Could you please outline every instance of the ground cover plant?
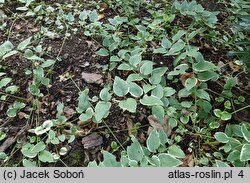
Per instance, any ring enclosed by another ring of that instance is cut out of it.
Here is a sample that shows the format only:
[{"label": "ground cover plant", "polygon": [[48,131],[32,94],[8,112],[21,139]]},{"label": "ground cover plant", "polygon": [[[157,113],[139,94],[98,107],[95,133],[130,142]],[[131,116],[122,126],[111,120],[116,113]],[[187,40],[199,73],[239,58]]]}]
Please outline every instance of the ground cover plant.
[{"label": "ground cover plant", "polygon": [[249,166],[250,154],[250,121],[249,36],[250,24],[249,20],[250,2],[242,0],[194,0],[190,1],[166,0],[110,0],[104,1],[62,0],[58,1],[20,0],[0,0],[0,166],[23,166],[27,167],[36,166],[142,167],[191,167],[195,166],[240,167]]}]

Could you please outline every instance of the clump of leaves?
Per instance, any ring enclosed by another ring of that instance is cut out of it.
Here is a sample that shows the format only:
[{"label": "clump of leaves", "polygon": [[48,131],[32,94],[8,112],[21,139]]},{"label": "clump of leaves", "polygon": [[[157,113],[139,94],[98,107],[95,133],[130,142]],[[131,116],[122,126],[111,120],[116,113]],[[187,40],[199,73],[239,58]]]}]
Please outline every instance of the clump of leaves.
[{"label": "clump of leaves", "polygon": [[239,167],[242,167],[247,165],[249,160],[250,160],[250,130],[249,125],[243,123],[238,125],[230,124],[226,126],[225,132],[216,132],[215,135],[215,139],[219,142],[226,145],[221,146],[219,149],[224,151],[225,156],[226,154],[226,159],[220,159],[225,163],[221,166],[225,166],[225,165],[229,166],[230,162],[233,166]]},{"label": "clump of leaves", "polygon": [[[149,135],[147,141],[147,147],[142,146],[136,138],[132,136],[132,144],[126,148],[128,149],[122,152],[120,161],[117,161],[115,156],[110,153],[106,151],[103,151],[103,161],[98,165],[96,161],[90,162],[89,165],[91,167],[97,167],[95,166],[104,167],[176,167],[182,164],[182,162],[180,159],[185,157],[184,153],[178,145],[171,144],[166,134],[163,130],[159,130],[153,129]],[[166,146],[166,144],[167,143],[170,145]]]}]

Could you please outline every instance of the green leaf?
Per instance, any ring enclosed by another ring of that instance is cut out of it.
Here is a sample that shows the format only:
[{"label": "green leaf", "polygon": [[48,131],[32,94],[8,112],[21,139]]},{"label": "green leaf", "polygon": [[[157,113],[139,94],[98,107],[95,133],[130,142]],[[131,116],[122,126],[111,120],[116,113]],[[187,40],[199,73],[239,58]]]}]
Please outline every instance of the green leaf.
[{"label": "green leaf", "polygon": [[155,128],[149,135],[149,136],[146,142],[148,150],[151,152],[155,153],[159,147],[160,145],[160,141],[159,134]]},{"label": "green leaf", "polygon": [[17,109],[21,109],[25,107],[27,105],[25,103],[16,101],[13,106],[13,108]]},{"label": "green leaf", "polygon": [[168,153],[174,156],[175,157],[180,158],[184,158],[185,156],[185,154],[180,147],[176,145],[173,145],[169,147]]},{"label": "green leaf", "polygon": [[145,95],[144,96],[140,101],[140,102],[142,105],[151,106],[158,105],[163,106],[163,102],[157,97],[153,96],[149,96]]},{"label": "green leaf", "polygon": [[42,126],[41,126],[39,126],[34,129],[34,133],[37,135],[41,135],[47,132],[46,131]]},{"label": "green leaf", "polygon": [[148,75],[152,73],[153,69],[153,62],[149,61],[146,61],[145,64],[144,62],[140,68],[140,73],[144,75]]},{"label": "green leaf", "polygon": [[8,157],[6,153],[4,152],[0,152],[0,160],[4,160]]},{"label": "green leaf", "polygon": [[168,39],[164,37],[161,42],[161,46],[166,49],[169,49],[170,48],[172,44]]},{"label": "green leaf", "polygon": [[169,97],[176,93],[176,90],[174,88],[170,87],[164,87],[164,95],[165,97]]},{"label": "green leaf", "polygon": [[195,87],[198,81],[196,78],[188,78],[185,82],[185,86],[188,91]]},{"label": "green leaf", "polygon": [[222,120],[226,121],[231,119],[232,118],[232,114],[227,112],[228,111],[223,111],[221,114],[221,118],[220,116],[221,120]]},{"label": "green leaf", "polygon": [[29,158],[33,158],[37,156],[37,152],[33,152],[31,149],[35,146],[29,143],[28,143],[22,147],[21,151],[23,155]]},{"label": "green leaf", "polygon": [[[163,54],[167,53],[167,52],[166,48],[165,48],[159,47],[161,48],[157,48],[153,50],[154,55],[155,54],[159,54],[157,53]],[[171,46],[171,45],[170,44],[170,46]]]},{"label": "green leaf", "polygon": [[199,61],[198,63],[194,65],[194,70],[197,72],[211,71],[212,70],[216,68],[216,67],[212,62],[204,61]]},{"label": "green leaf", "polygon": [[154,69],[152,73],[150,79],[149,77],[149,81],[151,84],[155,84],[156,85],[160,83],[162,79],[163,74],[164,75],[168,68],[166,67],[160,67],[155,69]]},{"label": "green leaf", "polygon": [[247,129],[245,124],[242,124],[241,127],[241,131],[243,136],[246,141],[250,143],[250,131],[247,130],[249,129]]},{"label": "green leaf", "polygon": [[22,162],[24,167],[37,167],[36,162],[33,162],[29,160],[25,159],[24,158]]},{"label": "green leaf", "polygon": [[89,20],[93,23],[98,21],[98,14],[96,10],[93,10],[89,15]]},{"label": "green leaf", "polygon": [[213,71],[206,71],[202,72],[199,72],[197,77],[199,80],[204,82],[210,80],[214,80],[218,79],[219,75]]},{"label": "green leaf", "polygon": [[56,61],[54,60],[48,59],[48,60],[41,64],[42,69],[43,68],[46,68],[51,66],[55,64]]},{"label": "green leaf", "polygon": [[137,65],[141,63],[142,58],[141,54],[136,54],[132,56],[131,56],[129,60],[129,63],[135,67],[137,67]]},{"label": "green leaf", "polygon": [[163,129],[160,129],[159,132],[159,136],[161,145],[165,147],[165,144],[168,143],[169,143],[169,139],[168,139],[167,135]]},{"label": "green leaf", "polygon": [[140,144],[137,139],[136,140],[133,136],[132,139],[133,143],[129,146],[127,148],[128,157],[130,160],[134,160],[138,162],[142,160],[143,156],[144,155],[143,150]]},{"label": "green leaf", "polygon": [[0,58],[4,56],[5,54],[9,52],[14,48],[13,44],[9,41],[5,41],[1,46],[0,44]]},{"label": "green leaf", "polygon": [[52,128],[50,127],[54,127],[52,126],[54,125],[52,120],[47,120],[43,122],[42,127],[47,131],[48,131]]},{"label": "green leaf", "polygon": [[128,83],[129,85],[129,93],[134,97],[140,97],[143,93],[143,91],[141,87],[135,83],[134,82],[130,82]]},{"label": "green leaf", "polygon": [[161,166],[160,165],[160,159],[155,155],[154,155],[149,159],[149,163],[154,166],[157,167]]},{"label": "green leaf", "polygon": [[80,121],[87,121],[92,118],[92,117],[94,114],[94,112],[92,108],[91,107],[87,109],[86,112],[80,115],[79,118]]},{"label": "green leaf", "polygon": [[129,91],[129,86],[127,82],[120,78],[121,77],[116,76],[114,81],[113,90],[116,95],[122,97],[126,95]]},{"label": "green leaf", "polygon": [[110,101],[110,100],[112,96],[109,92],[109,88],[107,87],[106,87],[102,89],[100,93],[100,97],[103,101],[107,102]]},{"label": "green leaf", "polygon": [[221,132],[216,132],[215,135],[215,139],[220,142],[223,143],[228,143],[229,142],[229,138],[225,133]]},{"label": "green leaf", "polygon": [[143,80],[143,78],[141,74],[130,74],[127,79],[126,81],[130,82],[135,81],[139,81]]},{"label": "green leaf", "polygon": [[219,160],[215,160],[216,164],[216,167],[230,167],[228,164]]},{"label": "green leaf", "polygon": [[230,161],[232,163],[235,161],[240,159],[240,151],[236,150],[235,150],[231,152],[230,153],[227,158],[227,161]]},{"label": "green leaf", "polygon": [[147,93],[156,87],[155,85],[145,84],[143,86],[143,90],[145,94]]},{"label": "green leaf", "polygon": [[0,80],[0,89],[8,85],[12,80],[11,78],[4,78]]},{"label": "green leaf", "polygon": [[203,89],[198,89],[196,92],[196,96],[199,98],[204,99],[208,101],[210,101],[210,95],[207,93],[209,92],[207,92]]},{"label": "green leaf", "polygon": [[33,147],[32,146],[31,151],[37,153],[43,151],[46,147],[43,141],[42,141],[38,143]]},{"label": "green leaf", "polygon": [[121,165],[120,163],[116,161],[116,157],[112,154],[106,151],[103,151],[103,159],[104,159],[102,163],[103,166],[106,167],[120,167]]},{"label": "green leaf", "polygon": [[86,90],[80,92],[79,94],[78,101],[78,107],[76,109],[78,113],[82,113],[83,112],[88,108],[90,107],[89,98],[88,94],[89,90],[88,89],[84,89]]},{"label": "green leaf", "polygon": [[182,164],[182,162],[174,157],[174,156],[171,155],[166,153],[161,153],[163,154],[159,154],[158,157],[160,160],[160,166],[163,167],[176,167]]},{"label": "green leaf", "polygon": [[32,36],[28,38],[21,42],[17,47],[18,50],[22,51],[29,45],[32,38]]},{"label": "green leaf", "polygon": [[186,64],[181,64],[177,66],[174,68],[174,71],[169,72],[168,76],[174,76],[182,74],[185,74],[187,69],[190,67]]},{"label": "green leaf", "polygon": [[179,41],[174,44],[172,46],[168,52],[167,55],[176,55],[185,47],[185,43],[183,41]]},{"label": "green leaf", "polygon": [[136,100],[132,98],[128,98],[128,99],[121,101],[120,101],[118,105],[120,105],[118,106],[124,110],[126,110],[132,113],[135,113],[136,111],[137,104]]},{"label": "green leaf", "polygon": [[95,107],[95,119],[97,123],[100,123],[102,119],[108,116],[111,105],[111,103],[109,102],[99,101]]},{"label": "green leaf", "polygon": [[109,55],[109,51],[107,50],[108,49],[103,48],[99,49],[96,53],[97,55],[102,56],[108,56]]},{"label": "green leaf", "polygon": [[54,160],[53,156],[49,151],[45,150],[44,150],[40,152],[38,156],[38,159],[42,162],[46,163],[46,162],[50,163],[54,162]]},{"label": "green leaf", "polygon": [[162,98],[164,93],[162,85],[159,84],[152,90],[151,95],[154,96],[155,96],[159,98]]},{"label": "green leaf", "polygon": [[15,117],[17,113],[17,109],[13,108],[9,108],[7,111],[8,118],[9,117]]},{"label": "green leaf", "polygon": [[79,18],[81,21],[85,21],[87,19],[88,13],[86,10],[84,10],[80,13]]},{"label": "green leaf", "polygon": [[153,106],[152,109],[152,114],[158,119],[161,124],[164,124],[165,111],[163,107],[161,106]]},{"label": "green leaf", "polygon": [[173,42],[175,42],[179,40],[185,33],[186,35],[186,31],[182,30],[179,30],[172,38]]},{"label": "green leaf", "polygon": [[59,154],[62,156],[66,155],[68,150],[67,149],[66,147],[62,147],[59,151]]},{"label": "green leaf", "polygon": [[120,70],[122,70],[129,71],[134,69],[132,65],[131,67],[131,65],[126,63],[123,63],[119,65],[117,69]]},{"label": "green leaf", "polygon": [[9,57],[18,53],[18,51],[14,50],[12,51],[11,51],[3,56],[2,59],[5,59]]},{"label": "green leaf", "polygon": [[241,150],[240,157],[240,161],[246,161],[250,160],[250,144],[244,144]]},{"label": "green leaf", "polygon": [[6,94],[7,93],[14,94],[18,91],[19,87],[15,85],[11,86],[10,86],[5,89]]}]

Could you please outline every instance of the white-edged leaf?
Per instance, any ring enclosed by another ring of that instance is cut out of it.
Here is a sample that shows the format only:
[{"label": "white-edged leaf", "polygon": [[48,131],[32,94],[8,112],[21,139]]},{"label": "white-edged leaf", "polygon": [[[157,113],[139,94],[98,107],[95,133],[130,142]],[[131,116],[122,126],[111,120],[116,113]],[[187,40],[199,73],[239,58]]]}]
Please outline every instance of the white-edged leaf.
[{"label": "white-edged leaf", "polygon": [[32,38],[32,36],[26,39],[20,43],[19,44],[17,47],[18,50],[22,51],[29,45]]},{"label": "white-edged leaf", "polygon": [[245,140],[250,143],[250,131],[248,131],[245,124],[242,124],[241,129],[241,131]]},{"label": "white-edged leaf", "polygon": [[160,105],[163,106],[163,102],[157,97],[153,96],[149,96],[145,95],[140,101],[141,104],[148,106]]},{"label": "white-edged leaf", "polygon": [[113,90],[116,95],[122,97],[126,95],[129,91],[129,86],[127,82],[120,78],[121,77],[116,76],[114,81]]},{"label": "white-edged leaf", "polygon": [[240,161],[246,161],[250,160],[250,144],[244,144],[242,147],[240,155]]},{"label": "white-edged leaf", "polygon": [[111,106],[111,103],[109,102],[99,101],[95,107],[95,119],[97,123],[100,123],[104,117],[105,118],[109,113],[109,110]]},{"label": "white-edged leaf", "polygon": [[121,101],[120,101],[118,105],[120,105],[118,106],[124,110],[126,110],[132,113],[135,113],[136,111],[137,104],[136,100],[132,98],[128,98],[128,99]]},{"label": "white-edged leaf", "polygon": [[182,164],[182,161],[178,160],[178,159],[171,155],[166,153],[161,153],[163,154],[159,154],[158,157],[160,160],[160,166],[163,167],[176,167]]},{"label": "white-edged leaf", "polygon": [[160,145],[160,140],[158,131],[155,129],[149,134],[149,136],[146,142],[148,150],[151,152],[155,153],[159,147]]},{"label": "white-edged leaf", "polygon": [[229,142],[229,138],[225,133],[221,132],[216,132],[215,135],[215,139],[220,142],[223,143],[228,143]]}]

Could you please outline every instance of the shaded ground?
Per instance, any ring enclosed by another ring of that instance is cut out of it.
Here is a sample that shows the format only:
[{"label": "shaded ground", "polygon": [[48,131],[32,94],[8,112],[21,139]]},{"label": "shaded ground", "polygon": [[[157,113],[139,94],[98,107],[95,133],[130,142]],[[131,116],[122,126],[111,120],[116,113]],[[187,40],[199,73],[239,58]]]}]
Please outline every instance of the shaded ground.
[{"label": "shaded ground", "polygon": [[[56,114],[56,105],[60,102],[64,103],[66,110],[64,112],[66,116],[71,118],[72,120],[76,119],[75,110],[79,89],[89,88],[90,92],[90,97],[98,96],[103,85],[112,81],[109,80],[109,73],[103,72],[101,68],[96,67],[97,64],[104,65],[108,63],[107,58],[98,56],[94,53],[98,47],[94,41],[84,36],[83,32],[79,30],[76,34],[72,33],[69,39],[65,39],[61,36],[53,40],[43,40],[42,45],[47,48],[48,52],[47,58],[55,58],[60,57],[60,61],[55,66],[53,71],[50,76],[52,85],[48,90],[44,88],[45,95],[42,100],[40,114],[38,121],[42,121],[55,118]],[[129,123],[132,120],[141,123],[142,126],[138,132],[139,141],[145,144],[145,137],[149,126],[147,118],[149,113],[145,107],[139,105],[137,113],[133,116],[123,112],[117,105],[113,105],[110,111],[110,114],[106,121],[107,126],[90,123],[82,126],[77,127],[87,133],[78,137],[76,141],[69,145],[70,150],[63,160],[68,166],[87,166],[90,160],[101,160],[101,148],[105,150],[110,150],[111,142],[118,140],[125,148],[129,143],[127,140],[128,134],[132,132],[128,127],[136,125]],[[5,118],[5,114],[9,106],[14,102],[15,98],[10,96],[6,101],[0,103],[0,126],[8,135],[7,142],[5,147],[10,150],[15,144],[11,141],[14,137],[21,140],[20,146],[26,141],[25,137],[29,128],[33,128],[37,125],[33,123],[31,119],[28,125],[21,115],[15,118]],[[8,65],[11,69],[8,73],[8,77],[15,78],[13,82],[20,87],[20,92],[15,96],[30,100],[30,96],[28,94],[27,89],[31,78],[22,71],[32,68],[32,63],[17,56],[11,56],[4,65]],[[202,39],[192,44],[199,47],[206,60],[212,61],[215,63],[221,62],[225,64],[231,61],[225,54],[227,50],[219,49],[217,50],[212,47],[212,43],[205,43],[208,41]],[[40,30],[40,24],[30,24],[31,20],[18,20],[13,25],[12,36],[17,32],[22,36],[11,40],[14,44],[20,39]],[[103,143],[93,149],[84,149],[82,142],[82,138],[90,133],[96,133],[103,137]],[[82,72],[97,73],[104,76],[104,82],[101,84],[90,84],[83,81],[81,74]],[[147,56],[154,61],[160,66],[167,66],[171,71],[173,68],[172,62],[173,58],[154,55],[152,56]],[[199,2],[208,10],[213,11],[223,11],[224,5],[218,5],[215,0],[211,1],[200,0]],[[198,142],[200,137],[184,136],[182,141],[179,145],[187,152],[189,141]],[[249,121],[250,117],[249,110],[244,110],[236,116],[235,120],[244,120]],[[209,83],[209,88],[219,94],[222,90],[221,86],[214,83]],[[227,15],[222,12],[219,16],[219,21],[223,24]],[[250,103],[250,98],[249,94],[243,93],[241,94],[246,97],[246,103]],[[169,85],[177,89],[181,88],[181,83],[178,83]],[[2,35],[0,38],[0,44],[4,41],[8,35]],[[189,20],[179,20],[185,22],[179,22],[184,26],[189,23]],[[244,76],[242,80],[247,82],[242,82],[243,86],[249,84]],[[229,75],[230,70],[226,69],[223,75]],[[24,112],[28,112],[31,104],[24,109]],[[144,11],[143,14],[138,15],[139,18],[146,15]],[[75,120],[73,124],[77,125],[79,121]],[[54,166],[63,166],[60,162]],[[111,134],[108,128],[112,130],[113,134]],[[55,1],[61,3],[66,1]],[[236,89],[235,92],[241,92]],[[250,92],[249,89],[244,91]],[[48,3],[53,3],[53,0]],[[13,162],[17,161],[14,158]]]}]

